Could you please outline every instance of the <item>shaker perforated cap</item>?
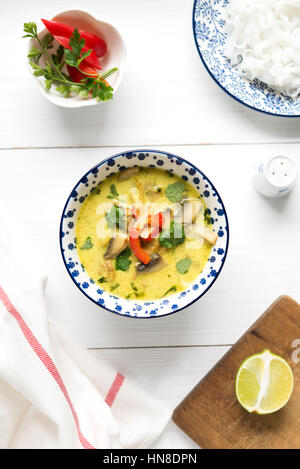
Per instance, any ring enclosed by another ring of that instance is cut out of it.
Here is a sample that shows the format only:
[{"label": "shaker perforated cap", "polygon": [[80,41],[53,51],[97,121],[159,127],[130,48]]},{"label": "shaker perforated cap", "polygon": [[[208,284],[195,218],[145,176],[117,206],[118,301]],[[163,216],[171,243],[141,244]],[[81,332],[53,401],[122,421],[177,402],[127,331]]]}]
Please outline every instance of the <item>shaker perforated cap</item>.
[{"label": "shaker perforated cap", "polygon": [[255,168],[254,179],[255,186],[258,191],[265,196],[278,198],[283,196],[290,192],[296,182],[297,174],[297,168],[295,163],[290,157],[279,155],[273,155],[268,157],[265,161],[259,163]]}]

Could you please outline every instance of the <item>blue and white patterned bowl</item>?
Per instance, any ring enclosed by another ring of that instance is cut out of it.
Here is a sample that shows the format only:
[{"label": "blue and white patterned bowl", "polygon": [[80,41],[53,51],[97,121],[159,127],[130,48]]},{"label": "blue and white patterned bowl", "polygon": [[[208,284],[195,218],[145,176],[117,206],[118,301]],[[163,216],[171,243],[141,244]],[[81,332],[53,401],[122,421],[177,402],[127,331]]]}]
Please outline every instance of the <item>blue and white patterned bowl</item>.
[{"label": "blue and white patterned bowl", "polygon": [[[92,301],[106,310],[125,316],[140,318],[148,318],[168,315],[185,308],[200,298],[214,283],[221,271],[227,254],[229,237],[229,228],[225,208],[218,193],[212,184],[204,174],[192,164],[177,156],[169,153],[153,150],[136,150],[118,154],[103,161],[88,171],[75,186],[68,198],[62,214],[60,229],[60,243],[62,255],[67,271],[78,288]],[[196,280],[187,290],[160,300],[148,301],[140,301],[128,300],[114,296],[103,290],[91,280],[80,263],[76,247],[75,230],[76,222],[81,206],[93,187],[109,176],[125,168],[137,165],[162,169],[172,172],[195,187],[203,197],[210,212],[213,228],[218,234],[218,239],[210,258],[203,271]]]},{"label": "blue and white patterned bowl", "polygon": [[231,0],[195,0],[193,12],[193,26],[195,42],[200,56],[208,72],[220,87],[231,96],[237,100],[247,106],[265,113],[279,116],[292,117],[300,117],[300,99],[293,99],[276,92],[264,83],[257,80],[250,81],[242,77],[233,68],[224,54],[226,47],[227,35],[225,31],[225,10]]}]

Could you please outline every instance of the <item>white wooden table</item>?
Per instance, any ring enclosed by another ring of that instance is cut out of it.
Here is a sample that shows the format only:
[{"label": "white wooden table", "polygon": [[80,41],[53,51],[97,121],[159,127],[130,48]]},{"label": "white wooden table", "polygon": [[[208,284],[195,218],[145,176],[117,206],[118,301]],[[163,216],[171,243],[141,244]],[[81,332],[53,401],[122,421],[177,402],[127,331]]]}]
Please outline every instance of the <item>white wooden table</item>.
[{"label": "white wooden table", "polygon": [[[300,120],[267,116],[248,109],[231,99],[220,90],[204,70],[194,44],[192,29],[192,0],[86,0],[83,4],[70,1],[11,0],[0,6],[1,30],[7,47],[3,49],[0,64],[1,120],[0,133],[0,201],[25,217],[27,226],[32,235],[32,246],[42,246],[45,266],[49,277],[47,300],[52,317],[83,340],[87,347],[113,364],[122,372],[133,378],[170,406],[175,407],[180,401],[276,297],[282,294],[289,294],[299,301],[300,250],[298,246],[300,225],[300,182],[288,198],[278,201],[268,201],[255,192],[251,179],[253,167],[259,158],[274,152],[290,155],[300,162]],[[141,321],[119,317],[102,310],[84,297],[70,280],[61,260],[58,239],[58,229],[61,212],[66,198],[74,184],[87,169],[104,158],[123,150],[137,147],[164,149],[184,157],[197,165],[216,184],[228,211],[231,233],[229,254],[223,272],[213,287],[199,302],[179,313],[165,318]],[[91,108],[72,110],[57,108],[45,100],[26,69],[25,40],[21,40],[23,22],[51,16],[63,8],[70,9],[78,6],[116,25],[123,34],[128,50],[125,78],[113,102]],[[171,423],[154,447],[177,448],[196,448],[194,444]]]}]

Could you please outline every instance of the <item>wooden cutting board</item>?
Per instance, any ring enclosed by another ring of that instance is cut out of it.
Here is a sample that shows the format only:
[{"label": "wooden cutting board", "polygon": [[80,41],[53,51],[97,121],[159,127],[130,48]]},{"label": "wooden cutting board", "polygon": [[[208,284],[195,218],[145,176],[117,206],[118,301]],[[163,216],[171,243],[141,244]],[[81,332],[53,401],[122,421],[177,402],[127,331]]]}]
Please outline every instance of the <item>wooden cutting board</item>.
[{"label": "wooden cutting board", "polygon": [[[202,448],[209,449],[255,449],[300,448],[300,305],[287,296],[283,296],[276,300],[271,306],[228,352],[191,392],[175,410],[173,416],[173,421]],[[288,404],[282,409],[276,413],[263,416],[249,413],[243,409],[237,401],[235,394],[235,377],[241,363],[250,355],[262,352],[265,348],[283,357],[291,366],[294,374],[295,384],[292,396]]]}]

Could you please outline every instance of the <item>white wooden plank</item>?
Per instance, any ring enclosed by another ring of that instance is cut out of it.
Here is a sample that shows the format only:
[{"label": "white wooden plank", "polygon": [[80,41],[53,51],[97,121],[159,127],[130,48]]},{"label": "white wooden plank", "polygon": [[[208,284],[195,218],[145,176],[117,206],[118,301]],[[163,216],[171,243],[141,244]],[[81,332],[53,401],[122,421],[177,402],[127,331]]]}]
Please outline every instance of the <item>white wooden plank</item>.
[{"label": "white wooden plank", "polygon": [[[169,348],[163,349],[159,348],[124,350],[92,350],[93,354],[102,358],[113,365],[127,377],[134,380],[163,402],[170,408],[175,408],[187,394],[227,351],[229,347],[188,347],[186,348]],[[170,422],[165,431],[153,446],[155,448],[193,449],[199,447],[190,439],[174,424]]]},{"label": "white wooden plank", "polygon": [[244,107],[226,95],[210,78],[202,65],[194,44],[192,29],[192,10],[193,0],[105,0],[85,0],[83,7],[101,19],[110,21],[120,29],[126,42],[128,51],[125,78],[113,102],[91,108],[70,110],[58,108],[51,104],[41,95],[26,66],[26,39],[21,39],[23,22],[52,16],[62,9],[75,8],[72,0],[44,2],[37,0],[26,0],[26,7],[21,0],[12,0],[1,4],[1,30],[7,46],[3,48],[0,69],[1,111],[0,144],[2,148],[19,147],[133,145],[214,143],[299,141],[299,120],[273,117],[260,114]]},{"label": "white wooden plank", "polygon": [[33,254],[36,247],[42,247],[45,269],[49,277],[47,297],[51,314],[54,319],[81,337],[86,345],[92,347],[116,347],[166,345],[233,344],[240,336],[277,296],[287,293],[299,301],[299,278],[300,252],[298,248],[300,224],[300,181],[288,198],[277,201],[268,201],[257,194],[252,185],[252,169],[257,159],[274,151],[292,155],[299,161],[300,144],[284,145],[172,147],[168,149],[188,159],[200,167],[215,184],[223,199],[229,215],[231,234],[229,255],[222,274],[210,291],[199,301],[186,310],[165,318],[140,321],[116,316],[103,310],[84,297],[72,282],[65,270],[59,250],[58,229],[61,214],[65,201],[75,182],[94,164],[115,153],[117,149],[26,150],[0,151],[0,171],[1,175],[0,200],[10,207],[17,217],[20,212],[25,217],[28,229],[31,233]]}]

